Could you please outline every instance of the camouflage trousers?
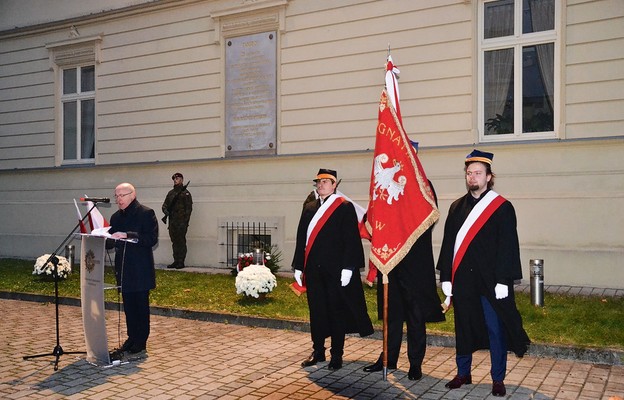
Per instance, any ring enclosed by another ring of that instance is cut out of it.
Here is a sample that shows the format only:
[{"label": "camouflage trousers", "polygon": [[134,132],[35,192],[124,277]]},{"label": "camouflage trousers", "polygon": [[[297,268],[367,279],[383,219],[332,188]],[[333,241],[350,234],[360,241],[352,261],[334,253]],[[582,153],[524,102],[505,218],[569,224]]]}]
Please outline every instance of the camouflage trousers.
[{"label": "camouflage trousers", "polygon": [[188,227],[187,223],[176,223],[171,220],[168,228],[170,239],[171,239],[172,245],[174,263],[179,264],[184,264],[187,252],[186,235]]}]

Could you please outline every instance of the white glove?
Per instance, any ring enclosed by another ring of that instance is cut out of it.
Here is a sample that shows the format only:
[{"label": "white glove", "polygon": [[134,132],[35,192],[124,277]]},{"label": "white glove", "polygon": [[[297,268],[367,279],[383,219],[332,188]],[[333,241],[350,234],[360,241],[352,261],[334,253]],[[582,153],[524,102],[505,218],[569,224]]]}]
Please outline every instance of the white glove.
[{"label": "white glove", "polygon": [[299,286],[303,286],[302,283],[302,271],[297,269],[295,269],[294,275],[294,279],[295,279]]},{"label": "white glove", "polygon": [[341,284],[343,287],[348,285],[351,279],[353,272],[350,270],[346,269],[342,269],[341,274]]},{"label": "white glove", "polygon": [[441,287],[444,295],[448,297],[452,296],[452,284],[450,281],[446,281],[441,283]]},{"label": "white glove", "polygon": [[497,283],[495,287],[495,293],[496,299],[503,299],[507,297],[508,297],[508,289],[509,291],[508,285]]}]

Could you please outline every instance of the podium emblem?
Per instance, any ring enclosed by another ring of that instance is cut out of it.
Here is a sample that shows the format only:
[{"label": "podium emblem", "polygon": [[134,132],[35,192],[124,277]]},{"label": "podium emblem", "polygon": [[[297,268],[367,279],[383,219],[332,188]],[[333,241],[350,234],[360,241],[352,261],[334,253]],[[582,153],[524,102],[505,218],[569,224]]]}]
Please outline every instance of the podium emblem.
[{"label": "podium emblem", "polygon": [[95,255],[92,249],[89,249],[86,254],[85,259],[85,264],[86,270],[90,273],[94,270],[95,266]]}]

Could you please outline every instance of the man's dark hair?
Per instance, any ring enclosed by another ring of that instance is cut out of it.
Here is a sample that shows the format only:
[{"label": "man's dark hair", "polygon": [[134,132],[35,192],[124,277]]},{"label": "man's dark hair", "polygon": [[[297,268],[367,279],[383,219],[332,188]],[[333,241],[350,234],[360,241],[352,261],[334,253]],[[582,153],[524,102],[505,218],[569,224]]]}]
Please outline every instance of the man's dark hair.
[{"label": "man's dark hair", "polygon": [[491,176],[490,180],[487,184],[487,188],[490,189],[494,186],[495,176],[491,168],[491,165],[483,162],[477,161],[472,161],[474,162],[470,162],[466,163],[465,168],[465,172],[467,168],[470,164],[478,162],[486,167],[486,174]]}]

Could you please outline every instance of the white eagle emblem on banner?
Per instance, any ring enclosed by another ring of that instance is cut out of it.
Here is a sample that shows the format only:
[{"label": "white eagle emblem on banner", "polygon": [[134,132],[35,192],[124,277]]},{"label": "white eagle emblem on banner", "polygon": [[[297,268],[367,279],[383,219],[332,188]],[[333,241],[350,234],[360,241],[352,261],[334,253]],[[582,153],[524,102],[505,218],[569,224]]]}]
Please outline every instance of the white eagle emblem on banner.
[{"label": "white eagle emblem on banner", "polygon": [[382,164],[387,162],[388,158],[387,154],[383,153],[374,158],[374,181],[373,200],[377,200],[377,197],[386,198],[387,203],[391,205],[393,200],[399,200],[399,195],[403,195],[405,186],[407,182],[407,178],[404,176],[400,176],[396,182],[394,179],[395,174],[401,170],[401,164],[395,161],[393,167],[384,168]]}]

